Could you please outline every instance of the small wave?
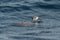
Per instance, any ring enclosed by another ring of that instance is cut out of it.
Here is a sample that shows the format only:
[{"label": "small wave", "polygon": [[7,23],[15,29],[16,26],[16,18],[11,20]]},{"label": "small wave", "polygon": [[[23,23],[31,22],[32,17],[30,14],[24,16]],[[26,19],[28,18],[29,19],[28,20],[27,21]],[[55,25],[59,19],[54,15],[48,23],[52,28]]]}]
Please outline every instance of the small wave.
[{"label": "small wave", "polygon": [[5,12],[3,13],[7,12],[11,12],[20,11],[27,10],[31,10],[30,7],[22,5],[23,6],[18,7],[6,6],[0,6],[0,12]]},{"label": "small wave", "polygon": [[59,5],[49,4],[38,2],[34,3],[33,2],[33,7],[39,8],[48,9],[60,9],[60,6]]}]

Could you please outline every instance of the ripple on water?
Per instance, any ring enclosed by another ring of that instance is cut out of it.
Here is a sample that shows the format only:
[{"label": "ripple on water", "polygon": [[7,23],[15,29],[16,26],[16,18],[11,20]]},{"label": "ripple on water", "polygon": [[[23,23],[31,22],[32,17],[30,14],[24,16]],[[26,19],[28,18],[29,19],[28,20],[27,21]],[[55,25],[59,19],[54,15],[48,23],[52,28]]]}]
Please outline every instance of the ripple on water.
[{"label": "ripple on water", "polygon": [[26,10],[30,10],[32,9],[28,6],[23,5],[15,7],[9,6],[0,6],[0,12],[6,13],[10,12],[8,13],[13,12]]},{"label": "ripple on water", "polygon": [[21,39],[25,40],[23,39],[28,40],[56,40],[54,39],[55,38],[51,39],[49,37],[47,38],[43,38],[43,35],[42,37],[40,36],[32,36],[26,35],[22,35],[20,36],[10,36],[9,38],[20,40]]}]

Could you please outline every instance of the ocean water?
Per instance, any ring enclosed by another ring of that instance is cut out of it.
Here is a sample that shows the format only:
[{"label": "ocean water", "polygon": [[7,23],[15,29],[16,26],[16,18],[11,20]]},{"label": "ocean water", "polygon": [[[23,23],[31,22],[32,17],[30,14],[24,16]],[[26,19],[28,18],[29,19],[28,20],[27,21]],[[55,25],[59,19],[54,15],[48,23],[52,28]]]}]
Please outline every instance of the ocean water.
[{"label": "ocean water", "polygon": [[[60,40],[60,0],[0,0],[0,40]],[[19,25],[19,26],[15,24],[22,22],[24,20],[30,22],[32,21],[30,17],[29,19],[29,16],[40,16],[41,19],[39,19],[43,22],[39,23],[39,26],[35,27],[37,26],[23,26]]]}]

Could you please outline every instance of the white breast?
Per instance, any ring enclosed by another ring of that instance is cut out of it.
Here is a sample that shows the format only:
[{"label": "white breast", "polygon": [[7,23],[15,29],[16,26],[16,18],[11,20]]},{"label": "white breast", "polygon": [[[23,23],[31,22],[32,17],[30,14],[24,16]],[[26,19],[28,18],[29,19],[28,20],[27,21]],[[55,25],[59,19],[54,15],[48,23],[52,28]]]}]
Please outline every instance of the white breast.
[{"label": "white breast", "polygon": [[40,17],[35,17],[34,16],[33,21],[37,21],[39,18]]}]

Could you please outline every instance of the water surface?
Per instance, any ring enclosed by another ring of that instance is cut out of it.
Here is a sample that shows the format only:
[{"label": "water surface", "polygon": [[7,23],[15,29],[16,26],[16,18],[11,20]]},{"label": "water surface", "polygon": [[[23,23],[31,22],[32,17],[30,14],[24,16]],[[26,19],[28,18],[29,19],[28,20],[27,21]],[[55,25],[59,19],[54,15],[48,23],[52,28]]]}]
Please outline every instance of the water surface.
[{"label": "water surface", "polygon": [[[0,40],[60,40],[60,6],[59,3],[60,5],[60,0],[0,0]],[[35,26],[31,26],[27,27],[29,26],[23,27],[25,26],[21,27],[23,26],[15,26],[17,25],[13,26],[12,24],[18,23],[23,21],[21,20],[23,20],[31,22],[31,18],[27,17],[30,16],[36,16],[34,15],[41,16],[41,20],[44,21],[38,25],[40,26],[34,27]]]}]

